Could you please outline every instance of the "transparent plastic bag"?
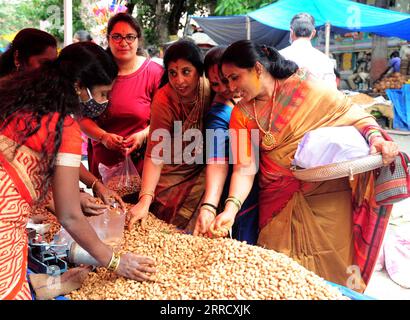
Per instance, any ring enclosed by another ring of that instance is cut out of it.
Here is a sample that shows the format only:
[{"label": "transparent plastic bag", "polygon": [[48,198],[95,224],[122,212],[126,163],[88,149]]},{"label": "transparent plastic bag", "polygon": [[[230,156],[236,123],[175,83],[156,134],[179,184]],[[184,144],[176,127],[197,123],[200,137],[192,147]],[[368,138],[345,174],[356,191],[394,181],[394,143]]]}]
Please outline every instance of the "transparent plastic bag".
[{"label": "transparent plastic bag", "polygon": [[115,249],[119,248],[122,242],[125,223],[125,212],[120,209],[116,203],[110,206],[103,214],[96,216],[89,217],[88,220],[91,226],[93,227],[101,241],[111,246]]},{"label": "transparent plastic bag", "polygon": [[126,156],[125,160],[113,166],[109,167],[104,165],[105,164],[100,163],[98,167],[103,183],[110,189],[117,192],[121,197],[131,194],[140,192],[141,179],[135,166],[132,161],[130,156]]}]

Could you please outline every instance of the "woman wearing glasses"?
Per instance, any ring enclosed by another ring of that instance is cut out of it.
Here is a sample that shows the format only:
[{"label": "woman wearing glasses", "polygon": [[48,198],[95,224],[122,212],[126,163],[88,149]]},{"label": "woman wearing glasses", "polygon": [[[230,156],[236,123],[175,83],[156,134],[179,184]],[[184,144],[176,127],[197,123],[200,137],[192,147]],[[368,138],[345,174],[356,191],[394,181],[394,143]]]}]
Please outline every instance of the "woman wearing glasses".
[{"label": "woman wearing glasses", "polygon": [[89,115],[80,121],[82,130],[92,139],[92,150],[89,154],[90,171],[96,176],[100,176],[98,169],[99,162],[107,166],[112,166],[124,160],[124,155],[132,154],[136,167],[141,175],[144,154],[143,149],[149,131],[150,113],[150,104],[159,84],[163,71],[162,67],[141,55],[139,49],[142,38],[142,30],[135,18],[126,13],[119,13],[109,20],[107,29],[108,51],[113,57],[119,69],[119,72],[109,97],[109,104],[106,110],[101,110]]}]

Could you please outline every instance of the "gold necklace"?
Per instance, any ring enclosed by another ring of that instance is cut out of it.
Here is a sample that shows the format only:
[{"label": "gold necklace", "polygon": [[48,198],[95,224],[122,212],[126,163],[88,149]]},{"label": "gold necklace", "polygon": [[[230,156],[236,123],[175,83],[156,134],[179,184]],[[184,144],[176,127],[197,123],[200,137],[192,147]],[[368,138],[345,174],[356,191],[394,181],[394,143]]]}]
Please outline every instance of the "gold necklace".
[{"label": "gold necklace", "polygon": [[[190,108],[190,112],[187,112],[184,104],[182,101],[182,100],[178,93],[177,95],[178,95],[179,102],[181,106],[183,113],[185,119],[184,120],[193,123],[191,124],[195,124],[198,120],[198,117],[196,117],[197,110],[196,110],[198,106],[198,92],[197,94],[194,101],[187,103],[187,105],[193,106]],[[190,116],[191,114],[191,118]]]},{"label": "gold necklace", "polygon": [[253,105],[254,115],[256,123],[259,129],[264,133],[264,137],[262,139],[261,145],[262,149],[266,151],[270,151],[274,149],[275,148],[277,143],[276,139],[272,133],[271,128],[273,117],[274,100],[276,95],[276,85],[275,87],[272,96],[271,103],[272,103],[267,131],[264,130],[260,124],[257,117],[256,106],[256,98],[254,98]]}]

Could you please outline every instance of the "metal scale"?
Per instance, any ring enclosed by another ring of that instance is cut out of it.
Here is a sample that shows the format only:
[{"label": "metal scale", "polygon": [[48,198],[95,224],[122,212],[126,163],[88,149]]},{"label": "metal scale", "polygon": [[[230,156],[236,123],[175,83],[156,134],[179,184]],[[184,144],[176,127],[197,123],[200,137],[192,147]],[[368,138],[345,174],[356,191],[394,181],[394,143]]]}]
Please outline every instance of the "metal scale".
[{"label": "metal scale", "polygon": [[42,236],[35,229],[31,229],[27,228],[28,238],[28,266],[33,272],[38,273],[46,273],[50,275],[60,275],[68,270],[68,263],[66,262],[69,252],[67,245],[63,244],[56,244],[48,243],[42,240]]}]

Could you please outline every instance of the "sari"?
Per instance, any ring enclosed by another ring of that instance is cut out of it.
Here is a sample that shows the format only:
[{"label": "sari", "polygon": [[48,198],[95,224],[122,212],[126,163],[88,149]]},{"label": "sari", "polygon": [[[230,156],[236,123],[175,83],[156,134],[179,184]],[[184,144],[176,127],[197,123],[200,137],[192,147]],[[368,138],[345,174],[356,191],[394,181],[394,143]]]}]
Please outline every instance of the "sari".
[{"label": "sari", "polygon": [[[321,127],[340,126],[355,126],[367,138],[375,129],[380,129],[373,117],[354,105],[341,92],[327,87],[321,80],[316,80],[305,70],[299,69],[295,74],[284,80],[279,80],[275,99],[273,103],[272,132],[277,143],[272,151],[266,151],[260,148],[259,179],[260,188],[259,203],[260,216],[259,221],[260,232],[258,240],[259,245],[287,254],[309,270],[330,281],[349,287],[358,291],[363,291],[371,276],[388,222],[391,206],[379,207],[375,200],[374,193],[374,178],[373,172],[357,175],[352,182],[345,178],[316,183],[299,181],[291,174],[290,167],[298,146],[305,133]],[[253,129],[259,130],[252,106],[241,104],[235,106],[230,125],[233,130],[246,129],[249,133]],[[259,110],[257,116],[262,128],[267,128],[271,109],[269,105]],[[261,146],[262,132],[258,141],[252,141],[248,133],[247,144],[249,150],[252,146]],[[250,162],[250,156],[242,154],[243,163]],[[234,145],[237,154],[240,146]]]},{"label": "sari", "polygon": [[[205,125],[207,132],[211,131],[214,135],[210,138],[214,138],[213,144],[207,140],[206,156],[207,160],[207,164],[212,163],[228,163],[230,153],[229,124],[232,112],[232,107],[223,103],[215,102],[212,106],[205,118]],[[248,196],[244,202],[236,216],[235,221],[232,227],[232,238],[241,241],[245,241],[249,244],[256,244],[259,231],[258,228],[258,184],[256,179]],[[229,190],[233,167],[234,166],[230,165],[223,189],[219,205],[220,211],[223,211],[224,201],[229,195]]]},{"label": "sari", "polygon": [[[40,174],[44,168],[44,164],[41,160],[41,149],[45,140],[54,141],[50,139],[56,124],[57,118],[56,114],[49,119],[46,115],[42,120],[40,131],[32,136],[13,154],[16,145],[15,133],[21,131],[24,126],[24,119],[20,121],[14,120],[7,126],[0,136],[0,178],[1,182],[0,195],[0,300],[31,300],[31,295],[26,276],[28,259],[28,242],[26,230],[26,226],[36,201],[40,198],[42,178]],[[64,120],[64,125],[61,145],[57,155],[56,165],[79,167],[81,162],[81,133],[78,125],[70,116]]]},{"label": "sari", "polygon": [[[155,198],[150,208],[151,212],[161,219],[187,231],[193,231],[195,221],[204,193],[205,171],[203,149],[204,114],[209,110],[211,100],[209,84],[203,76],[199,81],[197,98],[194,106],[187,113],[177,94],[168,83],[157,92],[151,106],[151,121],[146,153],[146,157],[163,162],[161,175],[155,191]],[[195,161],[186,161],[186,156]],[[163,139],[158,140],[158,132]],[[190,137],[191,133],[196,135]]]}]

